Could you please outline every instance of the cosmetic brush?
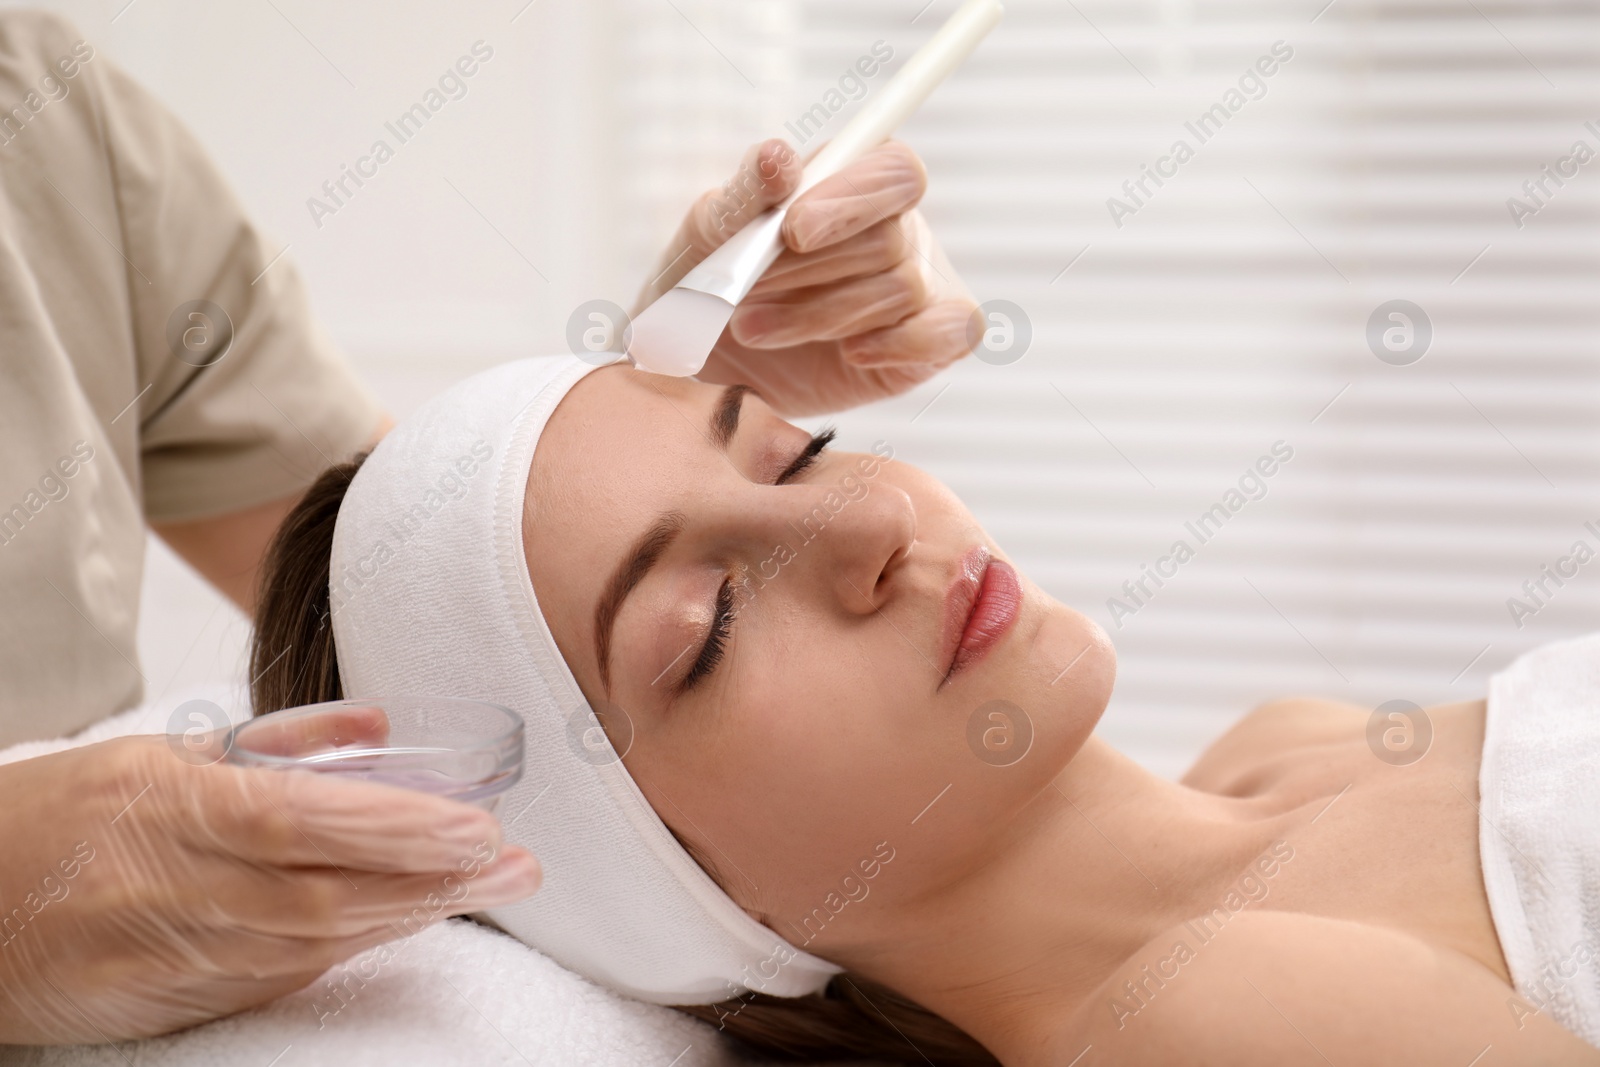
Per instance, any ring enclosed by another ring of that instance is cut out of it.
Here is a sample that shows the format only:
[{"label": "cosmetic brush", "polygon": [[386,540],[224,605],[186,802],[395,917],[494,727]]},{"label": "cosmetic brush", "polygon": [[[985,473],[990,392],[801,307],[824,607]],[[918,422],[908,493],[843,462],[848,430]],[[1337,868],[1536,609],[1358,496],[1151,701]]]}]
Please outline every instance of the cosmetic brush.
[{"label": "cosmetic brush", "polygon": [[700,371],[739,303],[784,250],[781,228],[789,207],[800,195],[886,141],[946,77],[964,61],[1000,19],[1005,11],[1000,0],[967,0],[902,67],[806,165],[799,186],[782,203],[760,215],[713,252],[633,320],[626,350],[636,367],[655,373],[683,377]]}]

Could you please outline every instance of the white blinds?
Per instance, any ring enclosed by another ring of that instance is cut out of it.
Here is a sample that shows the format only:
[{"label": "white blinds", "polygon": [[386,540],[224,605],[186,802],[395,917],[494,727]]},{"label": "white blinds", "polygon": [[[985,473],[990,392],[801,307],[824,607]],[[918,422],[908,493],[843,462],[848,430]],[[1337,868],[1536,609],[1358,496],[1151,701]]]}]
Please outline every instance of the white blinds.
[{"label": "white blinds", "polygon": [[[1394,698],[1427,703],[1481,696],[1487,674],[1530,645],[1600,625],[1600,563],[1560,562],[1580,539],[1599,552],[1600,420],[1600,161],[1578,165],[1575,142],[1599,152],[1600,3],[1521,0],[1411,0],[1404,2],[1217,0],[1010,0],[1008,20],[904,132],[932,171],[927,213],[979,299],[1010,299],[1028,312],[1035,337],[1025,358],[1006,367],[972,361],[910,396],[840,420],[848,444],[882,438],[953,486],[1036,582],[1110,629],[1123,663],[1105,734],[1152,767],[1176,775],[1202,744],[1256,701],[1285,693],[1329,694],[1372,706]],[[956,6],[953,0],[903,0],[615,0],[625,18],[618,129],[634,156],[626,250],[640,276],[689,196],[725,175],[742,147],[814,104],[843,68],[881,38],[903,59]],[[1407,366],[1381,362],[1367,346],[1368,316],[1394,299],[1419,305],[1433,328],[1427,355]],[[1294,453],[1203,546],[1184,526],[1217,504],[1279,440]],[[1150,597],[1117,627],[1106,603],[1185,538],[1195,550]],[[1156,164],[1172,175],[1159,187],[1147,178],[1134,212],[1115,225],[1106,202]],[[1184,123],[1235,98],[1240,105],[1202,145]],[[1293,56],[1231,98],[1227,93],[1277,42]],[[1542,205],[1518,227],[1506,202],[1543,178]],[[1196,149],[1192,160],[1159,162],[1180,138]],[[1506,601],[1514,596],[1535,612],[1515,624]],[[1540,572],[1545,565],[1576,573],[1560,586]],[[1540,169],[1572,170],[1560,187]]]}]

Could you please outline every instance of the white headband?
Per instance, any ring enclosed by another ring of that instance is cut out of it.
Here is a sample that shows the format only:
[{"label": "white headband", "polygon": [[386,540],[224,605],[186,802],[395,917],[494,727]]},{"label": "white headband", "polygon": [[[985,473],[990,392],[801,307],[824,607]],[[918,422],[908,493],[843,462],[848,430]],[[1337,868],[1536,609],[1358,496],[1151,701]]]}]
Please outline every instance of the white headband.
[{"label": "white headband", "polygon": [[525,485],[538,438],[559,401],[593,366],[571,356],[518,360],[469,378],[427,402],[383,439],[355,475],[338,513],[330,564],[330,597],[338,664],[345,696],[430,695],[484,699],[512,708],[526,721],[526,772],[500,808],[508,841],[529,848],[544,866],[544,885],[531,900],[487,913],[502,928],[568,968],[618,992],[659,1004],[710,1004],[751,990],[794,997],[820,991],[841,968],[794,947],[745,913],[690,857],[649,804],[600,729],[546,624],[531,583],[521,535]]}]

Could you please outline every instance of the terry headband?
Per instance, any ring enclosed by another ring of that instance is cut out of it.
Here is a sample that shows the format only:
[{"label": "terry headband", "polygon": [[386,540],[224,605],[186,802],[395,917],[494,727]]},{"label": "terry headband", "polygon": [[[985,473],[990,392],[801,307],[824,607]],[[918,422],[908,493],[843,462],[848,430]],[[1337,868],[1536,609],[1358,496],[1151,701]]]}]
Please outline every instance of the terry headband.
[{"label": "terry headband", "polygon": [[505,841],[529,848],[544,867],[544,885],[530,900],[486,913],[498,926],[570,969],[618,992],[659,1004],[707,1004],[754,991],[793,997],[820,991],[841,968],[794,947],[746,914],[694,861],[650,806],[606,737],[553,639],[536,599],[525,556],[522,531],[526,482],[537,441],[560,399],[594,367],[570,355],[519,360],[471,377],[433,398],[386,435],[357,472],[338,511],[330,564],[330,607],[342,688],[347,698],[417,695],[469,697],[505,705],[521,715],[526,727],[526,770],[501,807]]}]

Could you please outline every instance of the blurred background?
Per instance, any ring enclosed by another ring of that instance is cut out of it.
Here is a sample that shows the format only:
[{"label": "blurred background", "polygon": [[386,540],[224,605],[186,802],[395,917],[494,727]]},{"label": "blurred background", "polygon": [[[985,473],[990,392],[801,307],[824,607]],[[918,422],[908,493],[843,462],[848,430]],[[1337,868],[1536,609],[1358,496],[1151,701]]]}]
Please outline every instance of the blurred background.
[{"label": "blurred background", "polygon": [[[903,131],[931,170],[925,212],[979,300],[1010,302],[1011,349],[967,362],[905,397],[835,419],[846,445],[882,440],[952,485],[1035,582],[1105,625],[1121,652],[1120,676],[1103,734],[1159,773],[1177,776],[1207,742],[1256,702],[1284,694],[1322,694],[1367,705],[1479,698],[1489,675],[1532,645],[1596,627],[1600,562],[1578,564],[1575,543],[1600,551],[1600,160],[1600,1],[1575,0],[1008,0],[1009,18]],[[787,130],[879,41],[903,61],[955,7],[958,0],[466,0],[445,4],[257,0],[75,0],[56,4],[98,49],[133,71],[199,133],[256,217],[306,274],[317,311],[377,391],[399,415],[450,381],[507,358],[564,349],[568,316],[591,298],[628,305],[692,198],[729,177],[747,143]],[[153,543],[140,637],[153,697],[242,672],[247,622]],[[493,51],[476,75],[335,214],[315,217],[308,204],[478,41]],[[1188,528],[1275,447],[1293,454],[1203,545]],[[1182,538],[1196,551],[1161,584],[1126,592]]]}]

